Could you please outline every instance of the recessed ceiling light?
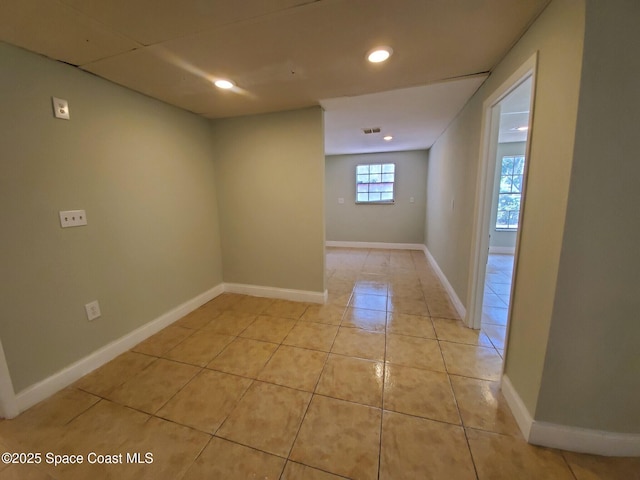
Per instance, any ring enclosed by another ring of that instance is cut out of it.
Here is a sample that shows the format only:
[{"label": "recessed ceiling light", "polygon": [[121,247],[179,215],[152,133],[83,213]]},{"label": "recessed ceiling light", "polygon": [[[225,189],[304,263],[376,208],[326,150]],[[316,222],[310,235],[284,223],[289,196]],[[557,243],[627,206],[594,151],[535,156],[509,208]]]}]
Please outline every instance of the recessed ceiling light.
[{"label": "recessed ceiling light", "polygon": [[368,52],[367,57],[368,61],[374,63],[378,63],[383,62],[389,58],[393,52],[392,48],[387,46],[380,46],[382,47],[377,47]]},{"label": "recessed ceiling light", "polygon": [[391,141],[393,138],[393,136],[389,135],[385,136],[382,138],[386,141]]},{"label": "recessed ceiling light", "polygon": [[235,84],[232,82],[228,80],[224,79],[219,79],[214,82],[215,86],[222,89],[229,89],[233,88]]}]

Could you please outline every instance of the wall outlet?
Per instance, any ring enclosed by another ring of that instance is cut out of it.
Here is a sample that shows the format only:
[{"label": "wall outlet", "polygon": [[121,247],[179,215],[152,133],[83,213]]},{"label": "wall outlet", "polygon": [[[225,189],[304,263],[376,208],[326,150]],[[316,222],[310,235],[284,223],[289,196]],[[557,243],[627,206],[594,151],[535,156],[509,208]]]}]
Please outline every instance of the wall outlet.
[{"label": "wall outlet", "polygon": [[95,320],[96,319],[100,317],[101,315],[100,307],[98,301],[96,300],[85,305],[86,314],[89,321]]},{"label": "wall outlet", "polygon": [[54,112],[56,118],[69,120],[70,118],[69,108],[67,100],[57,98],[52,96],[52,101]]},{"label": "wall outlet", "polygon": [[59,211],[60,223],[62,228],[73,227],[87,225],[87,221],[86,212],[83,210],[73,210],[69,211]]}]

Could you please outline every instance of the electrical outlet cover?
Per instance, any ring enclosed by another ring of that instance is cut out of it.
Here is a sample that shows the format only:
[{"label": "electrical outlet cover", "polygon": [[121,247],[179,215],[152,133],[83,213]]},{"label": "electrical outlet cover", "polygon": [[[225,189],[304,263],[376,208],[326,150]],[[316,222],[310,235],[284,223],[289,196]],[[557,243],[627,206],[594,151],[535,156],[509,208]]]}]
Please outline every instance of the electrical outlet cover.
[{"label": "electrical outlet cover", "polygon": [[85,308],[88,320],[90,321],[100,317],[101,315],[100,307],[98,301],[96,300],[85,305]]},{"label": "electrical outlet cover", "polygon": [[54,114],[56,118],[69,120],[70,118],[69,108],[67,100],[56,98],[58,97],[52,97],[53,108],[54,110]]}]

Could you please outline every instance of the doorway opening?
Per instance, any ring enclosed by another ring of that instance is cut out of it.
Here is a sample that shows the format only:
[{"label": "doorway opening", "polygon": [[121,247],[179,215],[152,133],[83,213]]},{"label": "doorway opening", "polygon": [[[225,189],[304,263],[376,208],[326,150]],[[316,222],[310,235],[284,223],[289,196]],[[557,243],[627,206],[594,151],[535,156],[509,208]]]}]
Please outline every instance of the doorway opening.
[{"label": "doorway opening", "polygon": [[485,101],[482,131],[481,160],[478,176],[475,223],[467,317],[465,321],[470,328],[482,329],[504,359],[507,343],[509,322],[513,295],[513,287],[517,272],[519,237],[524,213],[526,182],[528,166],[532,116],[535,91],[535,76],[536,56],[534,55]]}]

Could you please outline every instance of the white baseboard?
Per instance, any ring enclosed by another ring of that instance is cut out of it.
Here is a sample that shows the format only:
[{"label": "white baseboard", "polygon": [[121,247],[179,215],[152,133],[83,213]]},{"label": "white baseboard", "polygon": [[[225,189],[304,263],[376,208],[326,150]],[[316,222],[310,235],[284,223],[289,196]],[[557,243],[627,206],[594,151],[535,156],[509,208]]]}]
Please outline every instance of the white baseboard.
[{"label": "white baseboard", "polygon": [[435,259],[425,245],[421,245],[420,249],[424,251],[426,257],[442,283],[450,297],[459,316],[464,319],[466,315],[466,309],[448,280]]},{"label": "white baseboard", "polygon": [[242,294],[261,297],[281,299],[294,301],[316,303],[322,304],[326,302],[328,295],[327,291],[322,292],[318,292],[277,288],[244,284],[228,283],[224,283],[224,291],[230,293]]},{"label": "white baseboard", "polygon": [[423,250],[424,245],[420,244],[404,243],[395,243],[373,242],[363,242],[341,241],[326,241],[325,244],[328,247],[353,248],[383,249],[408,250]]},{"label": "white baseboard", "polygon": [[502,376],[501,385],[501,390],[520,429],[525,439],[528,441],[530,434],[531,427],[533,423],[533,419],[521,398],[514,388],[507,375],[506,374]]},{"label": "white baseboard", "polygon": [[142,341],[224,292],[224,285],[221,284],[193,298],[155,319],[120,338],[106,345],[89,355],[77,361],[60,371],[18,393],[15,397],[17,410],[16,414],[25,410],[71,384],[80,378],[125,352]]},{"label": "white baseboard", "polygon": [[612,432],[580,428],[533,420],[520,397],[513,387],[508,377],[504,375],[502,379],[502,391],[525,438],[529,443],[546,447],[596,455],[609,456],[635,457],[640,455],[640,434],[633,434]]},{"label": "white baseboard", "polygon": [[489,249],[489,254],[500,254],[511,255],[515,255],[515,245],[514,247],[494,246],[490,246]]}]

